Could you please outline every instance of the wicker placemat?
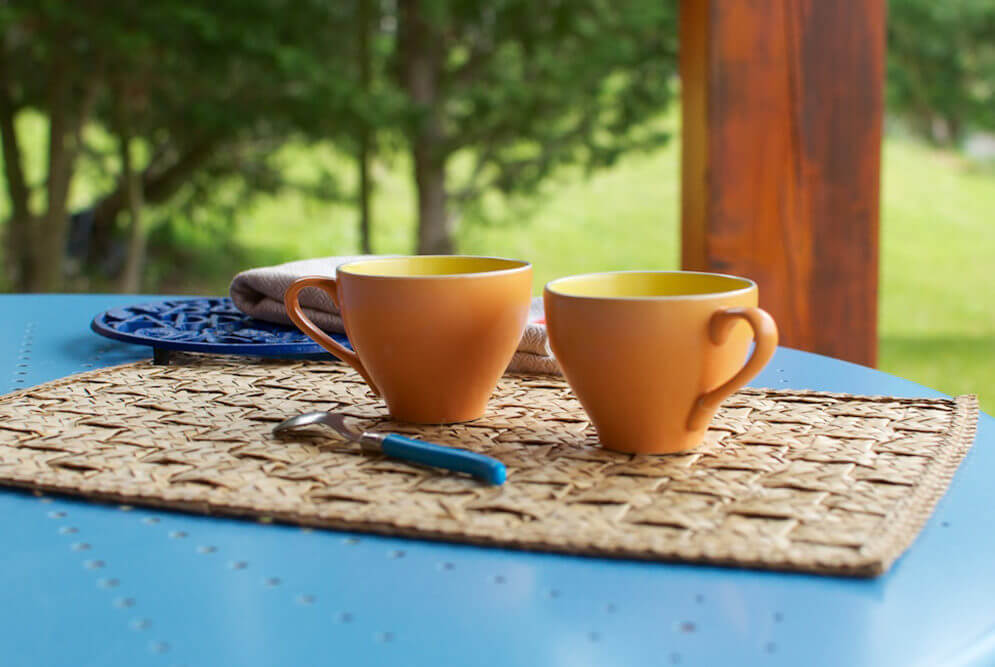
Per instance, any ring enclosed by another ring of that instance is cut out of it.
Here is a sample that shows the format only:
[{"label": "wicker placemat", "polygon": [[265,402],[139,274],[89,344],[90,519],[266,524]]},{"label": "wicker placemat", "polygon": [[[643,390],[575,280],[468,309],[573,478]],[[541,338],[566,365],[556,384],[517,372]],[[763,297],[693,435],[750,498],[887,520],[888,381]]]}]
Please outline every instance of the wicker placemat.
[{"label": "wicker placemat", "polygon": [[[976,398],[907,399],[790,391],[744,390],[725,403],[702,447],[690,453],[660,457],[631,456],[603,450],[568,386],[559,377],[509,376],[502,380],[485,418],[463,425],[417,427],[387,422],[384,407],[345,365],[317,362],[267,362],[219,357],[182,356],[175,365],[128,364],[73,376],[0,398],[0,483],[198,512],[258,516],[302,524],[594,555],[697,562],[865,576],[883,573],[914,539],[972,442],[977,418]],[[470,478],[368,455],[317,430],[291,441],[273,439],[271,425],[289,415],[316,409],[336,409],[356,418],[358,426],[407,433],[484,452],[505,461],[510,475],[504,487],[486,487]]]}]

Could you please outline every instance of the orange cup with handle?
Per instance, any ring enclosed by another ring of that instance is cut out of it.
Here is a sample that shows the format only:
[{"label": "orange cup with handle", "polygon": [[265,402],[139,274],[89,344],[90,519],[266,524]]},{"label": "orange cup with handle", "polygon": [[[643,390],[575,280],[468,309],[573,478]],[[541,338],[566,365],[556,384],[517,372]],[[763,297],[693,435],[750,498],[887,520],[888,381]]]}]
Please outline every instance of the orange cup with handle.
[{"label": "orange cup with handle", "polygon": [[[767,364],[778,344],[777,326],[769,314],[758,308],[758,287],[753,281],[739,277],[699,272],[631,271],[570,276],[549,282],[543,293],[550,346],[570,385],[596,428],[603,447],[627,453],[662,454],[689,450],[701,443],[708,425],[722,401],[753,378]],[[750,341],[757,343],[750,355]]]},{"label": "orange cup with handle", "polygon": [[[518,347],[526,322],[531,299],[532,267],[528,262],[502,258],[463,256],[408,256],[360,260],[339,266],[335,277],[311,276],[298,279],[286,290],[284,300],[288,315],[299,328],[337,358],[351,365],[366,381],[374,393],[383,397],[394,420],[418,423],[452,423],[472,420],[483,415],[489,398]],[[353,350],[342,346],[307,318],[297,296],[306,286],[324,290],[339,309]]]}]

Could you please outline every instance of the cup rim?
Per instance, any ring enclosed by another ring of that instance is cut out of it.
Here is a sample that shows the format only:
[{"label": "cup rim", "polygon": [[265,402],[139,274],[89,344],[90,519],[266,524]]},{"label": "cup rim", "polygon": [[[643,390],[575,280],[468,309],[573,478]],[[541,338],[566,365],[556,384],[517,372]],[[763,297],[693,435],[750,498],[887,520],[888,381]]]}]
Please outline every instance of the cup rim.
[{"label": "cup rim", "polygon": [[[426,280],[453,279],[510,274],[531,269],[533,264],[525,260],[496,256],[455,254],[451,255],[441,254],[431,255],[401,255],[385,256],[368,259],[359,259],[340,265],[336,268],[336,273],[345,273],[351,276],[374,279],[391,280]],[[416,258],[435,259],[442,258],[496,260],[516,264],[507,268],[482,271],[474,271],[461,273],[416,275],[385,275],[361,273],[354,273],[347,270],[350,266],[358,264],[376,263]]]},{"label": "cup rim", "polygon": [[[720,296],[736,296],[758,289],[757,283],[751,279],[746,277],[714,272],[670,270],[637,270],[629,270],[594,272],[560,277],[546,283],[544,291],[562,298],[597,301],[644,301],[697,300],[710,299]],[[746,283],[742,288],[696,294],[656,295],[648,296],[626,296],[622,295],[606,296],[579,295],[566,293],[555,289],[557,283],[578,278],[586,278],[621,274],[650,274],[657,275],[666,274],[699,275],[732,279]]]}]

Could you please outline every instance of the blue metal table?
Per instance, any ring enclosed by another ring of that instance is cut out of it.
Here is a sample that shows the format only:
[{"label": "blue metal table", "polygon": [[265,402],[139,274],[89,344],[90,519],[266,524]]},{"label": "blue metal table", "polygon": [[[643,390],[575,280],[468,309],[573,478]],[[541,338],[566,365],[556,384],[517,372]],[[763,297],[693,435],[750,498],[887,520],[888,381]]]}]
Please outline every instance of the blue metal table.
[{"label": "blue metal table", "polygon": [[[105,505],[0,489],[0,665],[598,665],[888,665],[995,664],[995,512],[990,511],[995,463],[995,420],[982,415],[978,439],[920,537],[887,575],[870,581],[530,553],[326,531]],[[149,350],[102,339],[87,329],[95,312],[143,297],[0,295],[0,390],[9,391],[89,369],[148,357]],[[755,385],[911,396],[939,396],[937,392],[875,370],[782,348]]]}]

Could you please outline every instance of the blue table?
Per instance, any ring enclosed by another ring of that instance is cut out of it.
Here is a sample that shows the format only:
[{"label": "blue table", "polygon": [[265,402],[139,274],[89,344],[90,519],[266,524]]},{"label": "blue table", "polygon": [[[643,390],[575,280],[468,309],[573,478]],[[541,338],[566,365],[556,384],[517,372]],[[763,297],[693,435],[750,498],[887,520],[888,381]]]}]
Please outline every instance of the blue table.
[{"label": "blue table", "polygon": [[[991,479],[995,474],[995,420],[983,415],[977,441],[920,537],[887,575],[871,581],[538,554],[280,526],[107,505],[0,490],[0,665],[577,665],[888,665],[995,664],[995,517]],[[87,330],[95,312],[138,299],[118,296],[0,296],[0,389],[8,391],[94,368],[148,357],[150,351],[102,339]],[[755,385],[911,396],[938,396],[937,392],[875,370],[781,348]]]}]

